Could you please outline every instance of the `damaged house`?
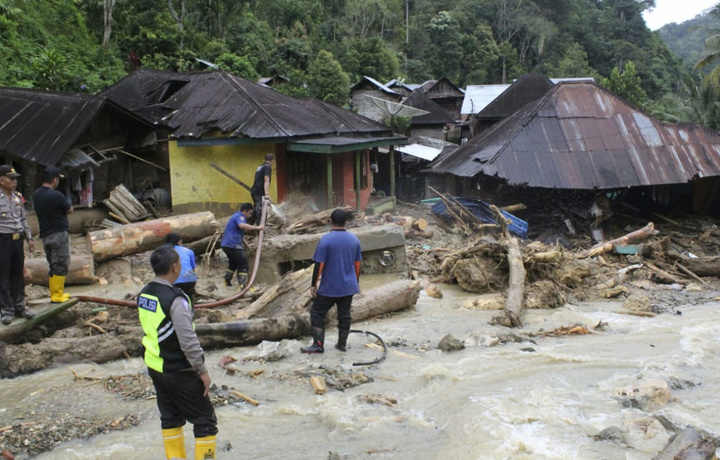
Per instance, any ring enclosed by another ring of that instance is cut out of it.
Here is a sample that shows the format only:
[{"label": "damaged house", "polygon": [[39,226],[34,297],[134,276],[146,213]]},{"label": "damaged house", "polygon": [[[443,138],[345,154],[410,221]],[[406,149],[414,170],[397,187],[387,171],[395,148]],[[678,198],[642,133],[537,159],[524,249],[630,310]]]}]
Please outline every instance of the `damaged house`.
[{"label": "damaged house", "polygon": [[163,160],[155,154],[156,132],[153,126],[105,98],[91,95],[4,87],[0,89],[0,160],[4,164],[12,164],[22,176],[17,188],[30,201],[33,190],[42,184],[44,167],[59,166],[69,179],[63,182],[65,192],[77,209],[87,209],[97,200],[105,199],[115,186],[124,182],[138,184],[140,189],[150,189],[154,186],[170,185],[159,183]]},{"label": "damaged house", "polygon": [[[698,124],[672,124],[661,122],[591,82],[576,81],[551,84],[545,94],[525,105],[447,155],[441,156],[430,165],[426,179],[427,185],[451,194],[470,197],[493,196],[500,201],[524,201],[528,204],[554,201],[565,205],[572,199],[618,198],[619,203],[636,212],[651,210],[653,206],[707,212],[718,211],[717,190],[720,185],[720,135]],[[521,99],[506,93],[505,101],[509,104]],[[501,112],[500,106],[486,108]]]},{"label": "damaged house", "polygon": [[271,196],[275,202],[284,200],[290,193],[309,195],[319,208],[347,205],[363,210],[368,204],[372,185],[370,154],[375,148],[406,144],[406,138],[393,135],[387,126],[338,107],[313,99],[301,100],[286,96],[272,89],[220,71],[181,73],[140,69],[102,93],[111,101],[169,133],[164,147],[168,158],[173,212],[181,213],[209,210],[220,216],[229,215],[237,209],[238,203],[252,201],[249,192],[221,174],[213,165],[217,166],[248,186],[252,186],[255,170],[263,161],[267,153],[275,154],[277,162],[273,172]]}]

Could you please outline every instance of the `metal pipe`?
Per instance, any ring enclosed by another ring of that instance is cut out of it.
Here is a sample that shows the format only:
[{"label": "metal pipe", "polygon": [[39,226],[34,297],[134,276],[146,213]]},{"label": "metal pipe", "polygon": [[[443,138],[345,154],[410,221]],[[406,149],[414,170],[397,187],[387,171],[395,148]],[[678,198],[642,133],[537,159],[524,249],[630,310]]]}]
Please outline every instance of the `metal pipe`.
[{"label": "metal pipe", "polygon": [[[228,298],[216,301],[195,305],[194,308],[213,308],[229,304],[243,297],[248,290],[252,287],[257,273],[261,252],[264,234],[264,230],[260,230],[258,238],[258,244],[252,273],[248,284],[238,293]],[[137,307],[136,301],[120,300],[112,299],[88,296],[75,296],[80,301],[119,306]],[[262,227],[265,223],[267,214],[267,200],[263,199],[262,211],[260,224]]]}]

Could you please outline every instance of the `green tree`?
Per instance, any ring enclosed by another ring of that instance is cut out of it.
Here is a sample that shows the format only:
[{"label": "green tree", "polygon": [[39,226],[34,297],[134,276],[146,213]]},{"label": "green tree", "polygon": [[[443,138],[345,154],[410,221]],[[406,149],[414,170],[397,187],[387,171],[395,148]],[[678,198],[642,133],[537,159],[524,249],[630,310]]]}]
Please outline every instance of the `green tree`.
[{"label": "green tree", "polygon": [[447,11],[440,11],[436,16],[432,18],[428,25],[429,37],[430,43],[426,51],[425,60],[428,64],[436,78],[444,76],[455,82],[459,81],[461,67],[463,60],[463,40],[465,37],[461,34],[458,23],[451,12]]},{"label": "green tree", "polygon": [[349,77],[343,70],[339,62],[335,60],[332,54],[326,50],[321,50],[313,61],[310,63],[307,76],[307,86],[311,96],[339,106],[344,106],[348,105],[350,82]]},{"label": "green tree", "polygon": [[599,84],[622,98],[626,101],[638,107],[643,108],[647,102],[647,96],[642,87],[641,78],[637,75],[633,61],[628,61],[625,65],[623,72],[617,67],[614,68],[608,78],[604,78]]},{"label": "green tree", "polygon": [[252,64],[246,57],[242,57],[231,53],[225,53],[216,58],[216,63],[221,70],[224,70],[232,74],[246,79],[252,81],[258,81],[259,76]]}]

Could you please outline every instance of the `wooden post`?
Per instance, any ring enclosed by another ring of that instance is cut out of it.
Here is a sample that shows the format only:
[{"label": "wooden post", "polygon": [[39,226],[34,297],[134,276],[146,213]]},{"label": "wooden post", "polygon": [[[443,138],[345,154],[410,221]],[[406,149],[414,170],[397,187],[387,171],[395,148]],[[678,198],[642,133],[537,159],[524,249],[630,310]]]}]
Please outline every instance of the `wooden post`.
[{"label": "wooden post", "polygon": [[356,196],[356,209],[359,213],[361,210],[361,153],[356,151],[354,154],[355,156],[355,174]]},{"label": "wooden post", "polygon": [[333,199],[333,194],[332,165],[332,155],[328,154],[326,162],[327,162],[327,207],[328,209],[332,208],[334,204]]},{"label": "wooden post", "polygon": [[389,149],[390,161],[390,196],[395,196],[395,164],[394,157],[395,151],[394,146],[391,145]]}]

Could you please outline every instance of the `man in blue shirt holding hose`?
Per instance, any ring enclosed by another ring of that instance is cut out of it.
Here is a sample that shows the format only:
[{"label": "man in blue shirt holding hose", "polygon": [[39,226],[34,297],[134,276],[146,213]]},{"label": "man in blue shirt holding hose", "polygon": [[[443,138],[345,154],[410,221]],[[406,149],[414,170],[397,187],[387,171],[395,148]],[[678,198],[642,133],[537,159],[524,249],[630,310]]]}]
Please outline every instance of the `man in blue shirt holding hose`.
[{"label": "man in blue shirt holding hose", "polygon": [[311,321],[313,332],[313,342],[310,346],[301,348],[301,352],[311,354],[324,353],[324,318],[326,314],[333,306],[337,305],[338,330],[338,341],[335,347],[341,351],[346,351],[346,346],[351,324],[351,316],[350,311],[353,296],[359,292],[359,282],[360,266],[362,258],[360,242],[356,236],[346,231],[347,213],[341,209],[335,209],[331,215],[331,231],[320,239],[313,257],[315,263],[311,285],[311,295],[315,298],[311,310]]}]

